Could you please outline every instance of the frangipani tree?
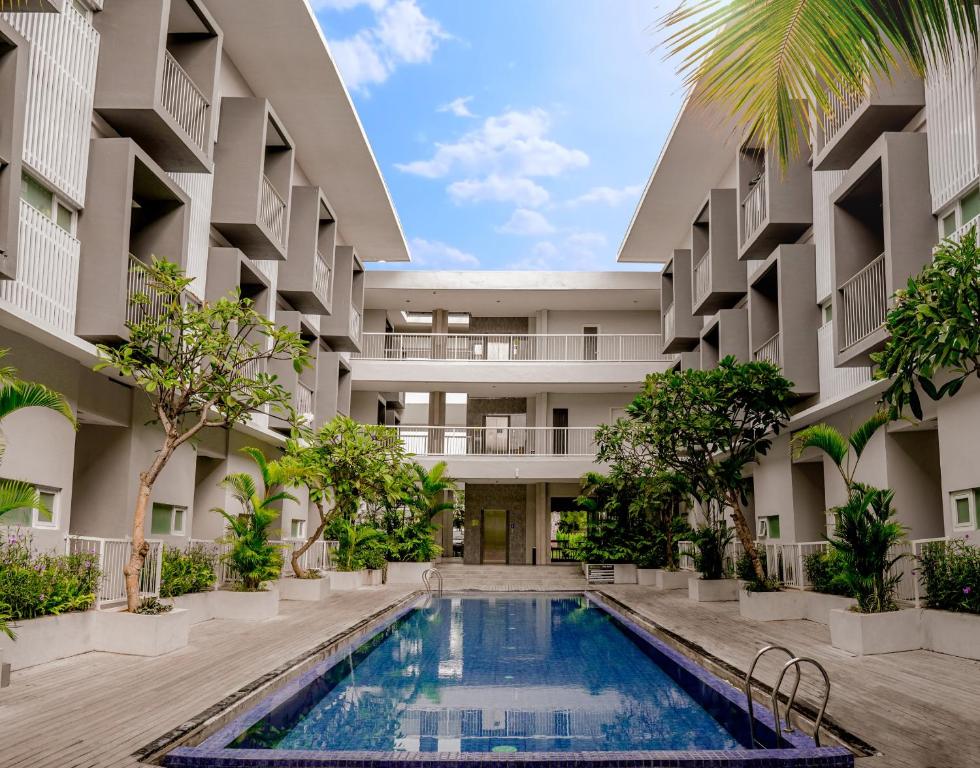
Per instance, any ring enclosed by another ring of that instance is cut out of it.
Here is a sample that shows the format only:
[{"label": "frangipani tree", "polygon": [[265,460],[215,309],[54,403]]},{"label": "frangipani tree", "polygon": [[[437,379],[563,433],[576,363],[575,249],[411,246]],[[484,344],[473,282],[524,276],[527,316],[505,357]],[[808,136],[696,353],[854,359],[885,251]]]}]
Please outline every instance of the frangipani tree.
[{"label": "frangipani tree", "polygon": [[298,372],[309,363],[306,346],[299,334],[274,324],[255,309],[252,300],[236,295],[199,305],[187,300],[185,292],[191,282],[175,264],[155,260],[148,268],[149,291],[133,298],[140,318],[127,325],[130,339],[118,345],[98,345],[103,360],[96,368],[112,368],[128,379],[144,394],[162,432],[161,445],[150,465],[140,473],[132,527],[132,551],[124,569],[128,611],[135,611],[139,602],[139,574],[149,549],[144,532],[146,514],[156,480],[176,451],[207,429],[228,428],[249,422],[253,415],[272,407],[291,413],[289,392],[265,369],[270,360],[290,360]]}]

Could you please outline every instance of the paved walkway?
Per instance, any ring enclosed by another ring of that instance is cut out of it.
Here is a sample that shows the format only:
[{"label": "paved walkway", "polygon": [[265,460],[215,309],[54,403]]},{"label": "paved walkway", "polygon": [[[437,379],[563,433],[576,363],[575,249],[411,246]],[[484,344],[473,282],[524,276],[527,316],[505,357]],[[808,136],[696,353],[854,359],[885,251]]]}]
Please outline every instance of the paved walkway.
[{"label": "paved walkway", "polygon": [[[923,651],[856,657],[830,646],[829,627],[809,621],[756,622],[740,618],[737,603],[690,603],[685,591],[655,592],[639,586],[606,586],[599,590],[617,599],[656,624],[686,639],[744,673],[758,649],[770,643],[785,645],[799,655],[812,656],[827,668],[833,686],[828,716],[875,747],[882,755],[858,759],[859,768],[975,768],[980,765],[980,662]],[[772,686],[782,662],[772,654],[760,663],[757,677]],[[817,686],[803,685],[800,692],[811,704],[817,698]]]}]

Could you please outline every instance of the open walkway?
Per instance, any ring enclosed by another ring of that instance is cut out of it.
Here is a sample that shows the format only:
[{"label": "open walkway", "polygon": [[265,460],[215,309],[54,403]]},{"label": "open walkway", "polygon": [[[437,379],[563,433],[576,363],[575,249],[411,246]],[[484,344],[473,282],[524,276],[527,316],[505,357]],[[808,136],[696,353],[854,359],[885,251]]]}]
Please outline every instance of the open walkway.
[{"label": "open walkway", "polygon": [[[833,683],[828,715],[837,723],[875,747],[881,756],[858,759],[859,768],[976,768],[980,763],[980,732],[977,728],[977,717],[980,712],[980,662],[924,651],[857,657],[831,647],[829,627],[808,621],[755,622],[739,617],[737,602],[692,604],[684,591],[657,592],[639,586],[607,586],[597,590],[617,599],[657,625],[677,635],[744,673],[758,649],[770,643],[784,645],[799,655],[811,656],[825,666]],[[761,661],[756,676],[768,685],[773,685],[783,660],[772,653]],[[815,700],[819,687],[805,684],[800,691],[810,704]]]}]

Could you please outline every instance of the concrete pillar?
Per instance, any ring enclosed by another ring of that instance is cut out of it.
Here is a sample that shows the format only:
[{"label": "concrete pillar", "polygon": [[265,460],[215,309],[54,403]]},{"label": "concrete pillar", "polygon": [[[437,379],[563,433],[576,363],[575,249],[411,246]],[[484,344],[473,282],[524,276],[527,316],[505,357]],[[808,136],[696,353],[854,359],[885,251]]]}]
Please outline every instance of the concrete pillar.
[{"label": "concrete pillar", "polygon": [[[444,427],[446,423],[446,392],[429,392],[427,424],[431,427]],[[429,430],[428,441],[430,453],[442,453],[444,441],[444,429],[433,429]]]},{"label": "concrete pillar", "polygon": [[550,563],[550,511],[548,504],[546,483],[537,483],[534,487],[534,495],[536,512],[535,521],[535,533],[534,538],[538,553],[537,560],[538,565],[546,565]]},{"label": "concrete pillar", "polygon": [[436,309],[432,311],[432,322],[431,333],[436,334],[443,334],[434,337],[432,346],[433,358],[440,359],[445,359],[448,346],[448,342],[445,336],[449,332],[448,311],[444,309]]},{"label": "concrete pillar", "polygon": [[[548,392],[536,394],[534,413],[534,426],[542,428],[549,426],[549,412],[548,414],[549,401]],[[547,429],[540,429],[536,431],[536,453],[540,455],[547,455],[549,443],[549,435]]]}]

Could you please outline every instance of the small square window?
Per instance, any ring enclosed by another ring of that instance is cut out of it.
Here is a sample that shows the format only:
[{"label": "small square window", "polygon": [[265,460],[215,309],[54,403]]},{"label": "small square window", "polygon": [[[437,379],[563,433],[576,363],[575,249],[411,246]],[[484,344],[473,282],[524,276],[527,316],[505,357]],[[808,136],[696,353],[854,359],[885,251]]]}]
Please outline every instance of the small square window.
[{"label": "small square window", "polygon": [[828,303],[822,307],[823,320],[824,324],[828,323],[832,320],[833,316],[833,307],[832,303]]},{"label": "small square window", "polygon": [[956,215],[954,211],[942,218],[941,223],[941,227],[942,237],[950,237],[956,229]]},{"label": "small square window", "polygon": [[59,227],[70,234],[72,234],[73,215],[72,211],[60,203],[56,203],[56,222]]},{"label": "small square window", "polygon": [[11,510],[0,516],[0,525],[6,525],[26,527],[53,528],[57,526],[57,508],[58,494],[55,490],[39,488],[38,491],[40,504],[38,508],[23,507]]},{"label": "small square window", "polygon": [[184,534],[184,522],[185,512],[184,508],[174,507],[173,514],[172,533],[177,534]]},{"label": "small square window", "polygon": [[963,197],[960,202],[961,222],[965,224],[980,216],[980,188],[976,188]]},{"label": "small square window", "polygon": [[975,515],[975,506],[974,495],[969,492],[961,492],[952,495],[951,500],[951,508],[953,528],[958,530],[971,529],[976,528]]},{"label": "small square window", "polygon": [[41,505],[36,511],[36,525],[40,527],[56,527],[56,514],[57,494],[49,490],[39,490],[39,497]]},{"label": "small square window", "polygon": [[780,538],[780,520],[779,516],[771,516],[767,518],[768,526],[768,532],[769,538],[778,539]]},{"label": "small square window", "polygon": [[305,538],[305,520],[297,519],[291,520],[290,529],[291,538],[296,539]]},{"label": "small square window", "polygon": [[152,507],[151,520],[151,534],[156,535],[169,535],[171,532],[171,526],[173,510],[173,506],[165,504],[154,503]]},{"label": "small square window", "polygon": [[31,176],[26,173],[22,174],[21,194],[21,198],[27,203],[49,218],[52,216],[52,208],[54,197],[52,192]]}]

